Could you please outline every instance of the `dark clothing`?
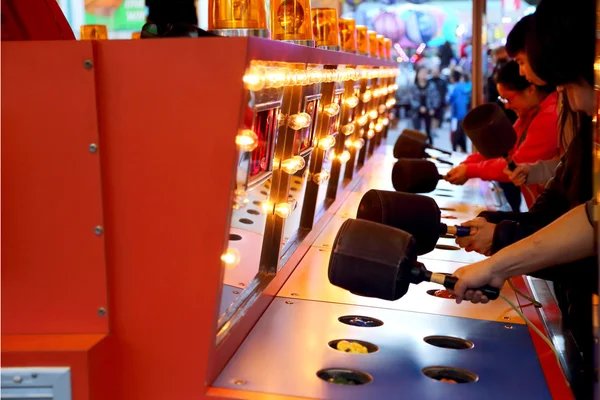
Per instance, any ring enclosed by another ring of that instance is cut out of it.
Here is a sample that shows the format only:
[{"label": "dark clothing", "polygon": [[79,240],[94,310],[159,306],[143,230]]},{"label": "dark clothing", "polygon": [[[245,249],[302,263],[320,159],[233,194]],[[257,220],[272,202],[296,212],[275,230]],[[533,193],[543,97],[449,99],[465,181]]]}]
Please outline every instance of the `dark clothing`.
[{"label": "dark clothing", "polygon": [[[554,176],[548,183],[528,213],[502,212],[484,212],[479,214],[489,222],[497,224],[494,234],[492,246],[492,253],[526,237],[552,222],[573,208],[586,202],[592,197],[592,135],[591,118],[583,117],[582,127],[563,156]],[[556,294],[565,327],[569,329],[577,345],[575,353],[582,352],[583,362],[580,373],[576,373],[573,383],[573,389],[577,398],[589,398],[591,392],[593,365],[592,294],[598,294],[598,273],[596,256],[574,262],[556,266],[539,271],[531,276],[553,281]]]},{"label": "dark clothing", "polygon": [[521,189],[513,184],[512,182],[497,182],[503,191],[506,198],[511,208],[515,212],[519,212],[522,200],[521,195]]},{"label": "dark clothing", "polygon": [[457,121],[457,127],[455,131],[451,132],[451,139],[452,151],[456,151],[460,148],[461,151],[466,153],[467,149],[466,139],[466,135],[462,126],[463,119]]},{"label": "dark clothing", "polygon": [[454,52],[453,52],[451,44],[449,42],[445,42],[439,49],[439,55],[441,63],[440,62],[440,67],[441,69],[446,68],[450,65],[451,60],[455,59],[454,58]]},{"label": "dark clothing", "polygon": [[448,84],[445,79],[444,79],[440,77],[433,77],[429,80],[437,87],[441,100],[440,101],[440,106],[437,108],[441,109],[444,106],[446,102],[446,98],[448,91]]},{"label": "dark clothing", "polygon": [[[429,81],[424,86],[420,86],[417,82],[411,89],[411,105],[414,114],[412,120],[414,129],[419,130],[421,129],[421,122],[424,121],[427,135],[431,144],[434,142],[431,135],[431,111],[435,112],[441,105],[441,98],[440,93],[436,85],[433,82]],[[425,107],[425,112],[421,113],[421,107]]]}]

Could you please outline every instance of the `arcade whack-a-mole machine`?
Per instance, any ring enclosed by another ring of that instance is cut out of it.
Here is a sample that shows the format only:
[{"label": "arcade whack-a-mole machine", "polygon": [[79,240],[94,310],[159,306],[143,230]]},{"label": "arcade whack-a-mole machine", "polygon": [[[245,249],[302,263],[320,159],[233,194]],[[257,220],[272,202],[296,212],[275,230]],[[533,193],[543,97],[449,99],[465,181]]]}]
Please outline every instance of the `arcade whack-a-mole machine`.
[{"label": "arcade whack-a-mole machine", "polygon": [[[344,219],[354,217],[362,194],[370,188],[391,189],[392,156],[385,143],[394,102],[396,63],[371,57],[308,48],[256,38],[206,38],[197,40],[16,42],[2,44],[2,391],[12,398],[35,395],[77,400],[238,398],[243,399],[369,399],[570,398],[570,392],[554,355],[511,308],[500,300],[484,305],[461,304],[433,295],[439,286],[424,283],[396,302],[359,297],[329,284],[326,271],[334,236]],[[449,223],[470,219],[486,206],[487,185],[474,184],[456,188],[441,181],[433,195]],[[533,291],[544,306],[539,312],[505,286],[504,291],[538,327],[548,333],[558,314],[552,300],[528,281],[516,280],[517,287]],[[440,248],[422,257],[430,269],[448,273],[480,257],[451,247],[453,240],[441,238]],[[349,354],[336,350],[339,340],[359,341],[370,351],[366,354]]]}]

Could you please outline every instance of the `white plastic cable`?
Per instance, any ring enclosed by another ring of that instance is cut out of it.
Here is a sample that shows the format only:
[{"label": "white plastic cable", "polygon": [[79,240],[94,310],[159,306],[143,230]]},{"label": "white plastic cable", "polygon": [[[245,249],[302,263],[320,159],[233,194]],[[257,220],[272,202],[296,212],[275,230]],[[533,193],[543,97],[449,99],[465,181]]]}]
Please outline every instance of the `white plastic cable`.
[{"label": "white plastic cable", "polygon": [[516,294],[529,301],[537,308],[542,308],[542,304],[533,298],[527,295],[516,288],[510,279],[508,281],[509,285],[513,290]]},{"label": "white plastic cable", "polygon": [[516,312],[535,333],[548,345],[553,352],[555,356],[560,370],[565,380],[566,384],[570,387],[569,381],[567,379],[565,375],[560,362],[560,358],[557,350],[549,338],[548,338],[529,320],[513,302],[500,292],[500,297],[506,301]]}]

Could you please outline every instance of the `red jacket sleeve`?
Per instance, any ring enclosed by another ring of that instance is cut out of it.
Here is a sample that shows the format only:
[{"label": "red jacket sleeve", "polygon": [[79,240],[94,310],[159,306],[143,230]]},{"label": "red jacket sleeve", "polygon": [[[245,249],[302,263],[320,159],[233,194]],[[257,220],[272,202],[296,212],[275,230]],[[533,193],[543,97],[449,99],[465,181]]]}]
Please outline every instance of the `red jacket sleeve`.
[{"label": "red jacket sleeve", "polygon": [[483,161],[486,160],[485,157],[482,156],[481,153],[472,153],[474,154],[470,154],[461,164],[469,164],[478,163]]},{"label": "red jacket sleeve", "polygon": [[[526,138],[520,146],[510,154],[515,163],[532,163],[541,160],[547,160],[557,157],[559,153],[558,143],[557,122],[557,116],[555,107],[553,103],[545,106],[535,117],[528,128]],[[498,158],[467,164],[466,174],[468,178],[477,178],[502,182],[509,182],[508,176],[503,171],[507,165],[503,158]]]}]

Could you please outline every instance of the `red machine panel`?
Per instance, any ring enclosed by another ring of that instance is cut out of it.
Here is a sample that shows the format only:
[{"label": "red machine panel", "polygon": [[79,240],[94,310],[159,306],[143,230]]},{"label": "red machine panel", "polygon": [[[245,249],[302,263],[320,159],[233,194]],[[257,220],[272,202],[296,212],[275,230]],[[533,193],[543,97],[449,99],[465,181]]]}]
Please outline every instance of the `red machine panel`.
[{"label": "red machine panel", "polygon": [[[98,144],[98,134],[94,77],[91,67],[92,45],[88,42],[52,42],[2,43],[2,75],[11,77],[2,81],[2,230],[6,233],[2,240],[2,302],[20,307],[2,307],[2,334],[65,333],[104,333],[108,331],[107,319],[98,313],[99,307],[106,307],[106,281],[99,153],[94,147]],[[59,135],[51,127],[62,127]]]}]

